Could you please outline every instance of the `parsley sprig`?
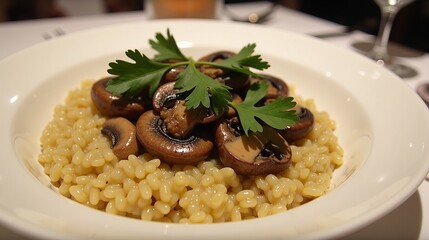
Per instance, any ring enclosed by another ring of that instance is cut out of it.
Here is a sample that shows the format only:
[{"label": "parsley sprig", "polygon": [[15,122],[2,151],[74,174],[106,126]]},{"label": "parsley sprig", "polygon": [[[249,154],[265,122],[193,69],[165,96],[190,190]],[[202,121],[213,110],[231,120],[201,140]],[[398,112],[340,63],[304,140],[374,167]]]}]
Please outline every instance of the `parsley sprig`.
[{"label": "parsley sprig", "polygon": [[262,132],[263,128],[258,119],[262,120],[266,124],[277,129],[284,129],[288,126],[292,125],[299,120],[297,115],[295,114],[295,110],[289,110],[296,105],[292,97],[284,98],[280,97],[268,104],[261,106],[255,106],[259,101],[263,99],[268,88],[268,85],[266,81],[262,81],[258,83],[251,85],[243,102],[239,103],[230,103],[230,105],[236,109],[243,129],[247,136],[249,130],[253,132]]},{"label": "parsley sprig", "polygon": [[298,119],[294,111],[289,109],[296,105],[292,98],[279,98],[264,106],[254,106],[265,96],[268,86],[265,81],[251,86],[247,93],[245,100],[241,103],[233,103],[230,92],[231,88],[217,81],[199,71],[197,66],[206,65],[242,73],[252,76],[259,77],[252,69],[263,70],[269,68],[268,62],[262,60],[260,55],[253,55],[257,44],[249,44],[244,47],[234,56],[219,62],[195,61],[191,58],[186,57],[179,48],[173,36],[168,29],[166,36],[156,32],[155,40],[149,40],[149,44],[157,53],[152,60],[137,50],[129,50],[124,54],[135,62],[119,60],[109,63],[108,73],[117,76],[107,83],[107,90],[113,94],[132,98],[138,95],[143,89],[148,88],[151,97],[158,87],[163,76],[168,70],[180,66],[187,66],[179,75],[174,87],[178,89],[180,93],[186,93],[185,105],[188,109],[201,107],[212,108],[215,114],[223,114],[229,106],[234,108],[238,113],[243,129],[247,135],[249,131],[260,133],[263,129],[260,121],[276,129],[283,129],[295,123]]},{"label": "parsley sprig", "polygon": [[201,105],[207,108],[213,107],[212,108],[215,114],[221,114],[228,109],[228,102],[232,101],[231,95],[229,91],[230,87],[227,86],[216,81],[199,71],[196,67],[196,63],[191,59],[190,60],[187,67],[178,76],[178,78],[174,86],[179,89],[179,93],[190,93],[185,100],[187,108],[197,108]]}]

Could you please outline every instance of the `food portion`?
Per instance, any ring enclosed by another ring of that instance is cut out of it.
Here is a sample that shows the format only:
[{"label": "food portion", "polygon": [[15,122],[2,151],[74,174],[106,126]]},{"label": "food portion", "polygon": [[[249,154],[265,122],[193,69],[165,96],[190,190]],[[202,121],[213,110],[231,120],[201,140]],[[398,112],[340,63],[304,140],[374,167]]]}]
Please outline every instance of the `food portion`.
[{"label": "food portion", "polygon": [[333,171],[342,164],[343,152],[334,133],[335,123],[326,112],[318,112],[313,101],[303,99],[294,93],[294,88],[277,76],[255,73],[251,69],[264,70],[270,66],[257,55],[253,55],[255,44],[249,44],[236,53],[228,51],[210,53],[196,60],[184,56],[176,44],[172,35],[167,30],[167,35],[157,34],[155,40],[150,40],[150,44],[159,53],[151,59],[137,50],[126,53],[134,62],[118,60],[109,64],[111,77],[95,81],[84,81],[80,88],[70,92],[65,102],[55,108],[53,119],[47,126],[41,137],[42,151],[38,158],[46,173],[61,194],[85,205],[114,214],[146,220],[182,223],[203,223],[235,221],[270,215],[296,207],[322,195],[328,191]]}]

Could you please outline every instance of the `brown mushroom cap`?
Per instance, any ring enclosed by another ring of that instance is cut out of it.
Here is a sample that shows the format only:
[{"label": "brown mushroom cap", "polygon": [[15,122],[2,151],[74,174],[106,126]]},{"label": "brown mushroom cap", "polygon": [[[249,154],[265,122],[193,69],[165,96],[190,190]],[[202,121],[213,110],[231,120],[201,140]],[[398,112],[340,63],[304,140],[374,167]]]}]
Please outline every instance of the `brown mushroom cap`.
[{"label": "brown mushroom cap", "polygon": [[[224,69],[218,68],[211,66],[206,66],[204,65],[200,67],[200,71],[212,78],[215,79],[236,90],[242,89],[248,87],[250,84],[250,80],[249,76],[243,73],[233,71],[229,71]],[[237,54],[230,51],[218,51],[207,55],[199,59],[198,61],[215,62],[219,62],[234,56]]]},{"label": "brown mushroom cap", "polygon": [[296,112],[299,117],[300,118],[298,122],[291,126],[279,131],[282,136],[289,142],[294,141],[301,139],[305,137],[312,131],[314,124],[314,117],[312,113],[309,109],[303,107],[297,106],[296,107]]},{"label": "brown mushroom cap", "polygon": [[104,115],[108,117],[124,117],[133,120],[137,119],[139,115],[149,108],[146,100],[140,99],[127,99],[113,95],[113,94],[106,90],[107,82],[112,78],[103,78],[93,84],[91,91],[91,97],[94,104],[97,109]]},{"label": "brown mushroom cap", "polygon": [[262,80],[262,79],[267,80],[268,85],[269,84],[266,96],[267,99],[274,98],[278,98],[276,97],[281,96],[285,97],[289,95],[289,90],[288,86],[285,81],[271,75],[264,74],[260,74],[261,78],[263,79],[259,78],[252,77],[250,81],[251,81],[252,84]]},{"label": "brown mushroom cap", "polygon": [[180,74],[185,68],[185,66],[179,66],[174,68],[173,68],[169,70],[164,74],[162,78],[161,83],[165,83],[172,82],[176,81],[178,74]]},{"label": "brown mushroom cap", "polygon": [[215,135],[220,159],[224,165],[233,168],[237,174],[246,175],[255,175],[274,174],[284,171],[289,166],[291,157],[291,150],[289,145],[283,137],[275,130],[265,126],[263,133],[251,133],[247,136],[234,134],[229,122],[226,119],[217,126]]},{"label": "brown mushroom cap", "polygon": [[[165,72],[166,73],[162,76],[161,83],[162,84],[176,81],[178,74],[180,74],[186,67],[185,65],[182,65],[172,68]],[[177,63],[182,61],[179,60],[173,59],[170,59],[161,61],[163,63],[167,63],[172,64]],[[155,59],[154,61],[156,61]]]},{"label": "brown mushroom cap", "polygon": [[[229,51],[218,51],[211,53],[200,58],[198,61],[213,62],[217,62],[222,61],[236,55],[236,53]],[[204,65],[200,67],[200,71],[209,76],[213,78],[217,78],[221,76],[226,74],[226,71],[223,69],[217,68],[210,66],[204,66]]]},{"label": "brown mushroom cap", "polygon": [[149,153],[163,161],[174,164],[188,164],[197,162],[205,159],[209,156],[213,149],[214,145],[207,133],[207,131],[195,131],[195,134],[185,139],[176,139],[169,136],[165,131],[162,119],[151,110],[141,115],[136,124],[138,139],[142,145]]},{"label": "brown mushroom cap", "polygon": [[138,142],[136,136],[136,128],[133,123],[126,119],[122,117],[112,118],[106,121],[103,125],[101,132],[106,135],[110,137],[112,144],[112,150],[115,155],[120,159],[128,159],[128,156],[132,154],[137,155],[139,151],[139,147]]}]

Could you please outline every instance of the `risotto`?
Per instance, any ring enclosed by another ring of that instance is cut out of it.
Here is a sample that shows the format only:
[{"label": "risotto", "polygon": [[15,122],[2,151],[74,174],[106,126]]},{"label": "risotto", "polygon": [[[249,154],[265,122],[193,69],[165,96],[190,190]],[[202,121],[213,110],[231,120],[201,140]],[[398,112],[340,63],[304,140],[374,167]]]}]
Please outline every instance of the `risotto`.
[{"label": "risotto", "polygon": [[41,137],[42,151],[38,159],[45,172],[61,194],[87,206],[117,215],[151,221],[182,223],[211,223],[237,221],[271,215],[297,207],[328,192],[333,171],[342,164],[343,152],[334,133],[335,124],[327,112],[317,111],[313,100],[306,100],[294,95],[296,102],[312,111],[315,121],[313,129],[307,137],[291,144],[292,156],[291,165],[282,173],[256,176],[245,176],[236,174],[232,168],[224,167],[219,160],[213,158],[191,165],[168,165],[146,153],[137,156],[131,155],[126,159],[119,159],[112,153],[110,140],[100,132],[105,119],[94,106],[90,96],[92,81],[83,81],[80,88],[70,91],[64,103],[55,108],[52,121],[48,123]]}]

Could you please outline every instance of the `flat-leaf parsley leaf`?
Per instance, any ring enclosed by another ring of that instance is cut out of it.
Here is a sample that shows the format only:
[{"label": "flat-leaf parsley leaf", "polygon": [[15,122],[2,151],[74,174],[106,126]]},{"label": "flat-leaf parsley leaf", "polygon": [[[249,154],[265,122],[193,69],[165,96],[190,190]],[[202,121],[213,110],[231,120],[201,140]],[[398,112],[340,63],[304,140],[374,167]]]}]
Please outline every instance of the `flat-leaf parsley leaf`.
[{"label": "flat-leaf parsley leaf", "polygon": [[197,69],[193,60],[191,60],[185,70],[180,73],[174,87],[180,89],[178,93],[191,92],[186,98],[186,106],[189,108],[198,108],[201,104],[206,108],[212,108],[215,114],[220,115],[228,109],[228,104],[232,99],[231,95],[229,91],[231,88],[219,82],[214,80],[201,72]]},{"label": "flat-leaf parsley leaf", "polygon": [[156,61],[177,60],[185,61],[189,60],[183,54],[180,50],[174,38],[170,33],[169,29],[167,29],[167,37],[165,37],[160,33],[156,33],[155,39],[159,41],[151,40],[149,40],[149,43],[153,49],[157,51],[158,53],[154,58],[155,62]]},{"label": "flat-leaf parsley leaf", "polygon": [[124,95],[129,97],[136,96],[146,87],[149,86],[149,94],[152,95],[158,87],[164,73],[171,68],[170,64],[161,63],[150,60],[147,56],[143,55],[137,50],[127,50],[126,55],[136,62],[132,63],[121,60],[109,63],[110,69],[108,69],[108,73],[118,76],[108,82],[107,89],[110,92],[115,95]]},{"label": "flat-leaf parsley leaf", "polygon": [[261,106],[255,106],[265,95],[269,85],[264,81],[251,85],[243,102],[239,103],[230,103],[237,111],[241,124],[246,135],[248,135],[248,131],[257,132],[262,132],[263,128],[258,119],[263,121],[266,124],[276,129],[284,129],[299,120],[298,116],[295,114],[295,110],[289,110],[296,105],[292,97],[280,97],[276,99],[268,104]]},{"label": "flat-leaf parsley leaf", "polygon": [[234,71],[243,73],[249,75],[256,76],[258,75],[248,69],[249,67],[254,68],[259,70],[263,70],[269,68],[270,66],[267,62],[262,60],[260,55],[252,55],[257,44],[249,44],[241,49],[236,55],[219,62],[205,63],[221,68],[228,69]]}]

